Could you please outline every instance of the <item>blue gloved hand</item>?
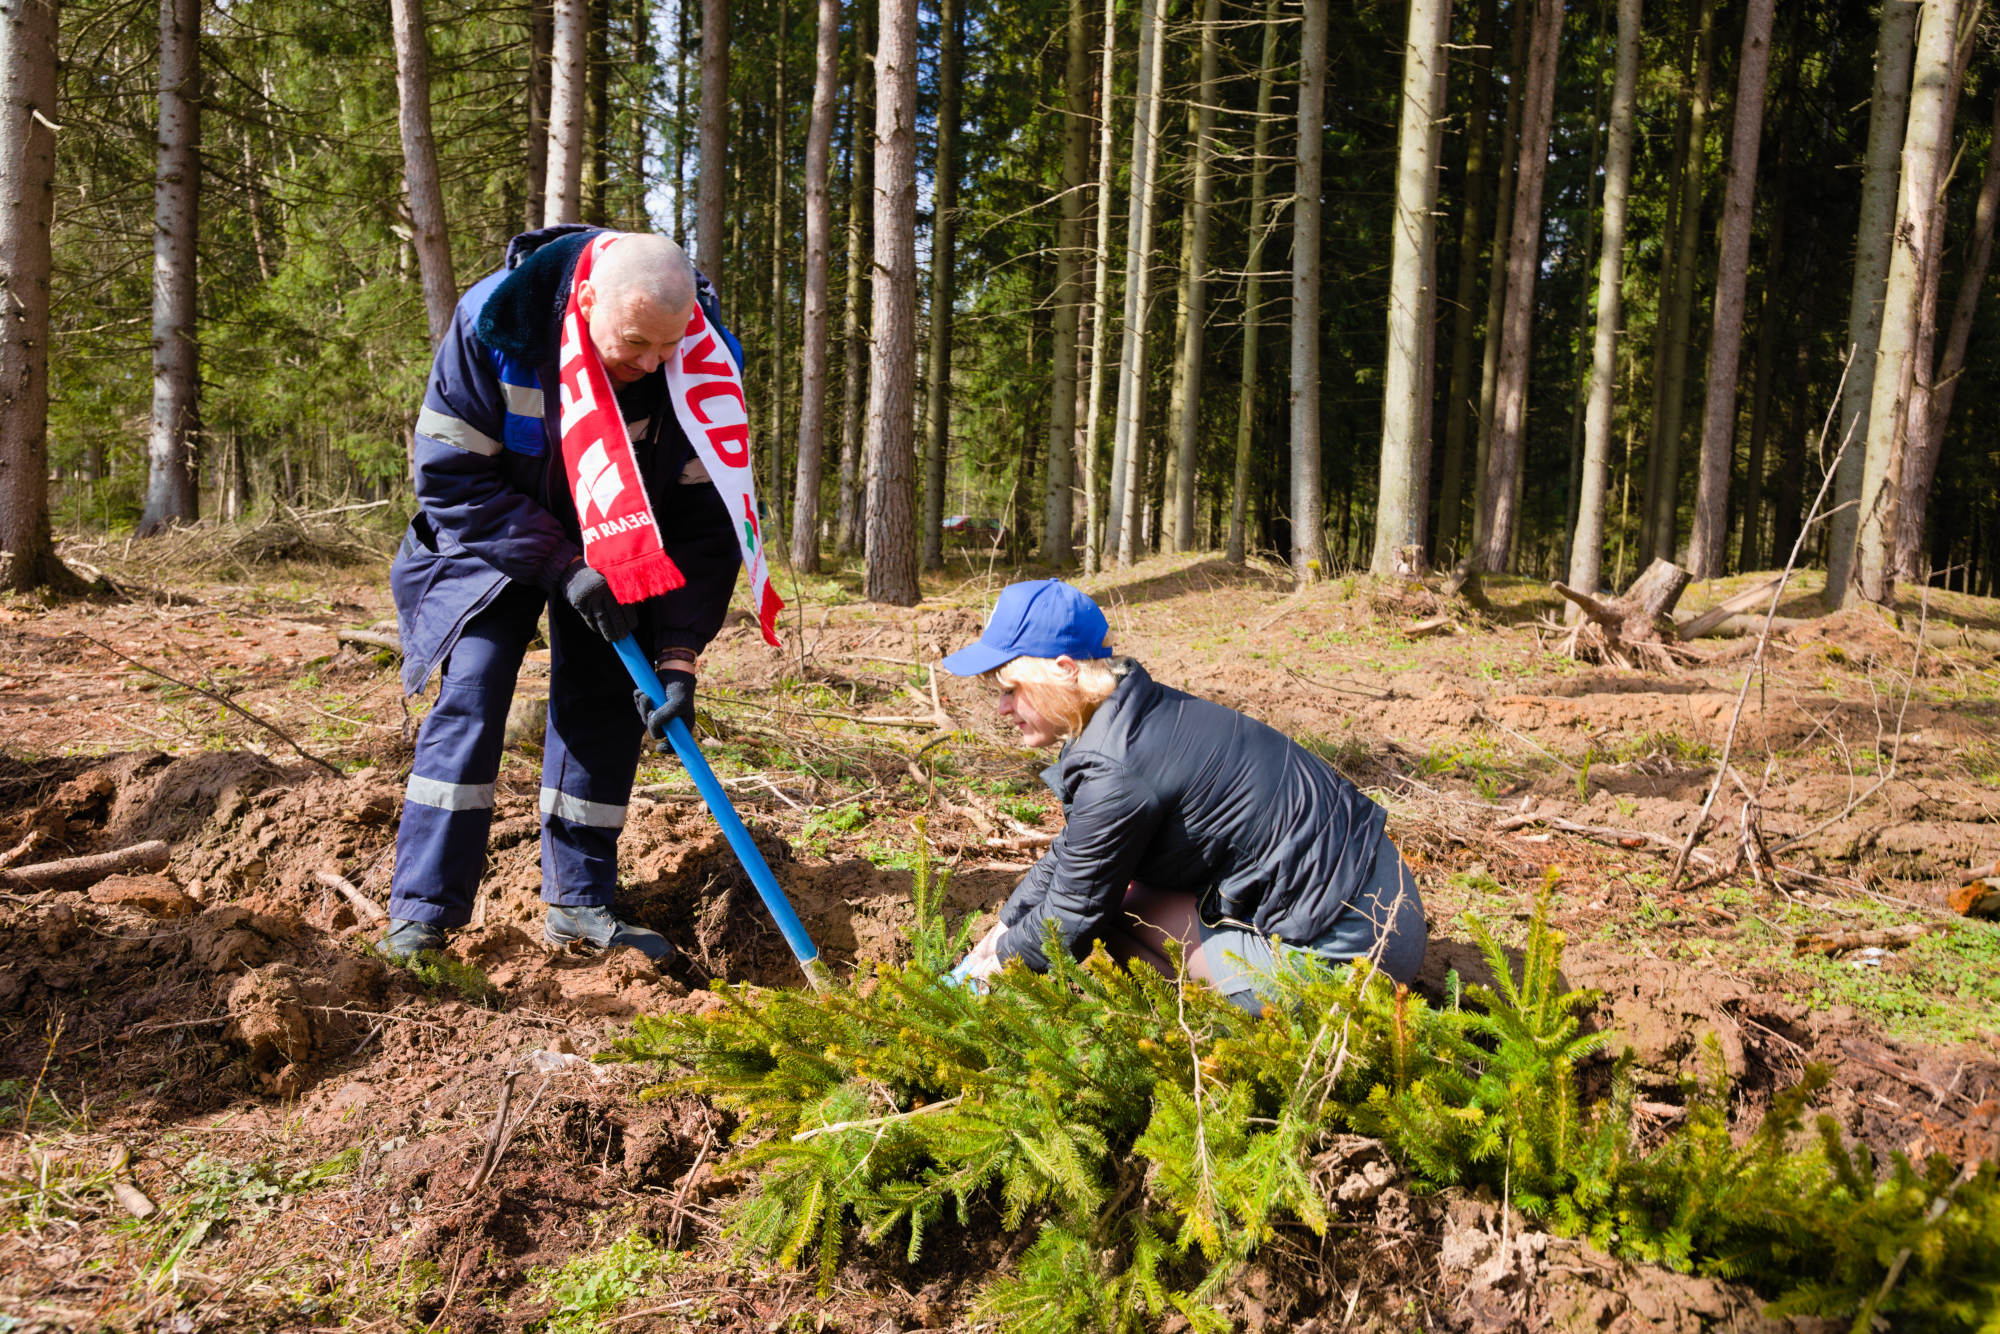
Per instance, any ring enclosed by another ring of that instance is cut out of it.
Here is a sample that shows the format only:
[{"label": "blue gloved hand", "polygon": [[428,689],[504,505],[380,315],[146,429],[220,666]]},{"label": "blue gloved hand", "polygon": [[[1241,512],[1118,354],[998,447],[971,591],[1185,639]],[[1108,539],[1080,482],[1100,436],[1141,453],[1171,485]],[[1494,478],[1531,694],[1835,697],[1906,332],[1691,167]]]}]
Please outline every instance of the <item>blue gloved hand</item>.
[{"label": "blue gloved hand", "polygon": [[671,745],[666,739],[667,724],[673,719],[680,718],[693,733],[696,721],[694,706],[696,677],[687,671],[670,669],[658,672],[664,691],[664,702],[655,707],[644,691],[634,690],[635,704],[644,723],[647,735],[654,740],[656,753],[665,754],[671,752]]},{"label": "blue gloved hand", "polygon": [[636,612],[617,600],[603,575],[579,559],[564,573],[562,591],[566,599],[588,625],[608,642],[614,643],[632,633],[637,623]]},{"label": "blue gloved hand", "polygon": [[973,959],[969,956],[944,976],[943,981],[948,985],[956,987],[968,987],[974,994],[983,995],[988,991],[988,985],[983,975],[975,975],[972,970]]}]

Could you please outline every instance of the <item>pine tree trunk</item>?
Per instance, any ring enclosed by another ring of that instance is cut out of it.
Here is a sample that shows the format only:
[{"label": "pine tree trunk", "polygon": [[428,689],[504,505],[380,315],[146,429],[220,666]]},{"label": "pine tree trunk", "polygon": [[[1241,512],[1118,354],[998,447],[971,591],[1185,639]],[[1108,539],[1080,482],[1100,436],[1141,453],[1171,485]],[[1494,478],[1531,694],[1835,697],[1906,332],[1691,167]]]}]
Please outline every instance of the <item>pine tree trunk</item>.
[{"label": "pine tree trunk", "polygon": [[1556,64],[1563,15],[1561,0],[1535,0],[1516,174],[1517,183],[1508,253],[1506,308],[1503,316],[1500,364],[1496,382],[1494,426],[1481,505],[1486,517],[1478,568],[1496,572],[1506,568],[1518,518],[1519,479],[1523,462],[1527,385],[1535,283],[1542,227],[1542,199],[1551,126]]},{"label": "pine tree trunk", "polygon": [[1080,329],[1082,258],[1090,149],[1089,126],[1091,78],[1087,14],[1084,0],[1069,0],[1066,37],[1063,192],[1058,226],[1052,340],[1053,382],[1047,447],[1048,461],[1041,552],[1042,561],[1059,570],[1072,564],[1072,494],[1077,423],[1078,334]]},{"label": "pine tree trunk", "polygon": [[550,104],[544,226],[578,222],[581,216],[581,185],[587,110],[588,0],[554,0]]},{"label": "pine tree trunk", "polygon": [[1650,369],[1650,409],[1647,415],[1646,477],[1641,496],[1641,514],[1638,552],[1649,553],[1654,549],[1654,513],[1650,498],[1658,488],[1662,452],[1659,435],[1664,418],[1669,350],[1670,294],[1676,284],[1679,265],[1680,206],[1689,157],[1691,100],[1683,90],[1692,86],[1697,24],[1691,18],[1682,28],[1682,49],[1676,65],[1677,90],[1673,161],[1667,181],[1665,218],[1660,235],[1661,256],[1654,288],[1656,303]]},{"label": "pine tree trunk", "polygon": [[1488,183],[1486,147],[1492,95],[1492,46],[1497,26],[1497,0],[1480,0],[1472,54],[1472,97],[1461,182],[1463,200],[1458,241],[1458,265],[1454,291],[1450,367],[1446,400],[1445,440],[1440,472],[1435,553],[1457,559],[1464,527],[1465,461],[1468,425],[1473,413],[1472,358],[1475,328],[1473,305],[1477,294],[1481,236]]},{"label": "pine tree trunk", "polygon": [[1908,119],[1911,69],[1919,8],[1917,0],[1882,0],[1875,76],[1864,165],[1848,323],[1849,360],[1841,393],[1840,440],[1847,442],[1837,467],[1832,510],[1828,522],[1828,572],[1823,598],[1829,609],[1844,606],[1850,596],[1876,360],[1896,215],[1901,150]]},{"label": "pine tree trunk", "polygon": [[844,370],[842,435],[837,516],[837,547],[843,555],[855,554],[862,547],[864,499],[862,476],[865,447],[865,413],[867,398],[868,341],[864,315],[868,293],[869,219],[873,201],[873,161],[872,130],[874,114],[871,34],[874,0],[856,0],[853,23],[849,143],[849,189],[847,225],[847,266],[843,322]]},{"label": "pine tree trunk", "polygon": [[1597,304],[1576,523],[1569,560],[1569,585],[1588,594],[1597,592],[1602,582],[1602,562],[1615,394],[1616,359],[1623,316],[1622,297],[1626,221],[1632,176],[1637,77],[1642,19],[1642,0],[1618,0],[1618,30],[1605,176],[1602,243],[1598,269]]},{"label": "pine tree trunk", "polygon": [[819,568],[820,493],[825,434],[831,213],[829,175],[835,103],[837,98],[841,15],[840,0],[819,0],[814,92],[806,149],[806,255],[801,359],[802,385],[797,447],[797,468],[790,558],[796,570],[815,573]]},{"label": "pine tree trunk", "polygon": [[1150,315],[1155,182],[1158,160],[1161,73],[1164,62],[1161,38],[1166,0],[1141,0],[1137,95],[1134,106],[1123,335],[1119,369],[1119,395],[1111,470],[1107,545],[1115,544],[1116,563],[1129,566],[1137,557],[1145,469],[1140,424],[1147,363],[1147,328]]},{"label": "pine tree trunk", "polygon": [[922,547],[923,569],[935,570],[943,567],[942,532],[951,410],[951,365],[953,353],[953,306],[955,302],[955,241],[958,188],[956,150],[960,100],[960,53],[962,35],[960,0],[940,0],[940,50],[937,69],[938,95],[933,176],[934,187],[931,265],[929,368]]},{"label": "pine tree trunk", "polygon": [[548,133],[553,32],[552,0],[529,0],[530,11],[527,83],[527,129],[524,153],[526,161],[526,187],[524,226],[530,230],[540,227],[544,222],[548,161]]},{"label": "pine tree trunk", "polygon": [[1919,314],[1926,277],[1935,282],[1933,210],[1942,207],[1942,169],[1950,128],[1959,0],[1924,0],[1916,44],[1907,131],[1903,148],[1899,197],[1869,411],[1861,502],[1861,521],[1854,558],[1856,583],[1863,598],[1886,606],[1893,600],[1895,543],[1902,501],[1901,433],[1912,389]]},{"label": "pine tree trunk", "polygon": [[1653,559],[1674,559],[1677,537],[1681,444],[1686,402],[1687,357],[1691,338],[1702,202],[1705,191],[1707,122],[1713,109],[1714,23],[1715,0],[1702,0],[1698,16],[1697,59],[1693,92],[1689,107],[1688,156],[1683,170],[1674,284],[1665,321],[1667,344],[1659,421],[1657,428],[1658,477],[1648,501],[1652,511]]},{"label": "pine tree trunk", "polygon": [[1760,145],[1775,0],[1749,0],[1739,61],[1729,173],[1724,196],[1693,527],[1690,534],[1688,568],[1695,579],[1719,578],[1725,571],[1729,489],[1735,448],[1738,397],[1737,382],[1743,329],[1756,169]]},{"label": "pine tree trunk", "polygon": [[[1785,255],[1785,195],[1781,189],[1774,193],[1769,225],[1764,282],[1760,300],[1752,374],[1753,380],[1750,446],[1741,508],[1742,520],[1738,563],[1739,573],[1759,569],[1762,546],[1762,516],[1766,494],[1767,450],[1776,346],[1776,326],[1780,318],[1776,299]],[[1773,176],[1783,180],[1781,170]]]},{"label": "pine tree trunk", "polygon": [[1200,72],[1196,99],[1195,158],[1183,281],[1187,291],[1185,328],[1180,348],[1180,396],[1176,411],[1178,421],[1173,496],[1172,550],[1192,551],[1195,540],[1196,461],[1200,434],[1200,409],[1206,314],[1206,275],[1211,234],[1219,46],[1220,0],[1204,0],[1201,17]]},{"label": "pine tree trunk", "polygon": [[48,510],[47,361],[55,171],[59,10],[55,0],[15,0],[0,24],[0,113],[6,120],[0,145],[0,285],[11,308],[0,341],[0,588],[18,591],[61,580],[64,569],[53,550]]},{"label": "pine tree trunk", "polygon": [[701,268],[720,292],[727,292],[725,190],[727,179],[729,124],[729,0],[702,0],[701,67],[701,104],[699,128],[700,177],[697,188],[696,257]]},{"label": "pine tree trunk", "polygon": [[1252,133],[1251,189],[1247,225],[1248,239],[1243,326],[1230,524],[1226,557],[1233,564],[1242,564],[1247,557],[1246,509],[1260,372],[1262,283],[1260,275],[1270,227],[1266,205],[1271,112],[1279,47],[1278,0],[1266,0],[1262,19],[1263,43],[1257,86],[1257,114]]},{"label": "pine tree trunk", "polygon": [[160,30],[158,148],[155,200],[152,342],[153,389],[147,497],[138,530],[141,535],[153,533],[176,520],[192,520],[197,515],[194,456],[198,433],[199,354],[196,339],[196,254],[200,176],[200,0],[160,0]]},{"label": "pine tree trunk", "polygon": [[1380,474],[1371,572],[1378,576],[1414,577],[1422,572],[1427,515],[1429,440],[1429,363],[1435,352],[1427,292],[1434,265],[1434,220],[1438,188],[1433,127],[1442,115],[1440,74],[1449,33],[1450,0],[1410,0],[1403,80],[1395,210],[1393,218]]},{"label": "pine tree trunk", "polygon": [[392,0],[391,11],[396,57],[400,131],[405,170],[405,181],[432,348],[436,348],[450,328],[458,293],[456,286],[430,116],[429,48],[422,0]]},{"label": "pine tree trunk", "polygon": [[687,59],[689,24],[688,0],[678,0],[675,7],[676,37],[674,48],[674,90],[670,124],[672,137],[671,199],[672,217],[671,236],[685,251],[687,240],[685,161],[688,136]]},{"label": "pine tree trunk", "polygon": [[[1995,97],[1994,128],[1989,141],[1989,154],[1975,206],[1972,228],[1943,353],[1931,375],[1911,398],[1903,477],[1903,511],[1897,530],[1895,568],[1898,579],[1915,581],[1924,575],[1918,565],[1932,485],[1951,406],[1965,363],[1976,304],[1990,262],[1996,211],[2000,211],[2000,97]],[[1932,279],[1928,295],[1934,302],[1937,283]],[[1937,210],[1942,225],[1944,209]]]},{"label": "pine tree trunk", "polygon": [[1112,117],[1116,46],[1116,0],[1104,0],[1104,33],[1098,101],[1100,131],[1095,240],[1092,330],[1084,459],[1082,464],[1086,513],[1085,573],[1097,573],[1105,548],[1103,502],[1098,485],[1104,388],[1109,334],[1109,251],[1116,140]]},{"label": "pine tree trunk", "polygon": [[912,495],[915,469],[912,408],[914,396],[916,291],[914,243],[917,55],[917,0],[881,0],[881,38],[876,59],[877,85],[872,347],[867,446],[866,595],[870,601],[912,606],[920,597]]},{"label": "pine tree trunk", "polygon": [[1297,116],[1296,192],[1293,210],[1293,278],[1290,375],[1292,466],[1291,491],[1292,563],[1295,586],[1303,587],[1328,575],[1321,460],[1319,323],[1320,319],[1322,181],[1328,0],[1305,0]]},{"label": "pine tree trunk", "polygon": [[584,75],[586,113],[580,187],[582,220],[597,226],[608,225],[609,102],[607,89],[609,13],[612,0],[588,0],[585,11],[587,36]]},{"label": "pine tree trunk", "polygon": [[1485,541],[1487,510],[1482,498],[1486,492],[1502,342],[1516,181],[1515,175],[1523,110],[1528,37],[1532,24],[1525,5],[1518,0],[1511,8],[1508,101],[1503,138],[1499,148],[1499,170],[1493,233],[1488,266],[1488,299],[1484,326],[1480,394],[1477,412],[1471,503],[1472,537],[1468,554],[1476,555]]},{"label": "pine tree trunk", "polygon": [[774,91],[769,110],[772,126],[772,187],[769,208],[770,234],[770,298],[766,321],[771,340],[771,355],[767,381],[771,446],[769,464],[770,482],[767,492],[774,526],[781,526],[785,496],[785,406],[791,389],[786,370],[787,335],[790,330],[784,276],[788,247],[784,225],[787,108],[786,85],[787,6],[780,5],[777,12],[776,57],[774,64]]},{"label": "pine tree trunk", "polygon": [[[626,110],[626,163],[625,198],[619,225],[628,230],[652,231],[647,202],[650,187],[645,165],[649,149],[648,127],[654,118],[649,96],[630,96]],[[629,0],[627,61],[641,89],[651,90],[661,80],[650,17],[652,0]]]}]

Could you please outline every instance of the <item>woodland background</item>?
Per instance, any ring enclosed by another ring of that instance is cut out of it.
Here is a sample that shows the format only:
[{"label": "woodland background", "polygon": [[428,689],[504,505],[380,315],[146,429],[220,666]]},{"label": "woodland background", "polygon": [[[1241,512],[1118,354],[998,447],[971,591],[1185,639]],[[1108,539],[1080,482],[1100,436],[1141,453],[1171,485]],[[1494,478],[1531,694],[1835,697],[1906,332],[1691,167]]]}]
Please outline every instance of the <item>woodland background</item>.
[{"label": "woodland background", "polygon": [[411,502],[406,449],[439,319],[520,229],[572,218],[676,235],[716,283],[747,352],[767,521],[799,567],[860,554],[871,599],[914,602],[919,571],[944,559],[946,515],[998,519],[1014,558],[1095,568],[1170,549],[1276,550],[1302,583],[1338,567],[1393,574],[1455,564],[1621,586],[1656,554],[1705,576],[1785,564],[1835,454],[1840,471],[1800,559],[1830,564],[1829,596],[1887,599],[1896,577],[1991,593],[2000,563],[2000,450],[1987,430],[2000,371],[1987,274],[2000,177],[1994,20],[1963,0],[1604,0],[1328,5],[1325,0],[1015,1],[562,0],[549,4],[6,0],[1,272],[14,306],[0,363],[0,545],[10,586],[55,578],[50,532],[138,529],[310,503]]}]

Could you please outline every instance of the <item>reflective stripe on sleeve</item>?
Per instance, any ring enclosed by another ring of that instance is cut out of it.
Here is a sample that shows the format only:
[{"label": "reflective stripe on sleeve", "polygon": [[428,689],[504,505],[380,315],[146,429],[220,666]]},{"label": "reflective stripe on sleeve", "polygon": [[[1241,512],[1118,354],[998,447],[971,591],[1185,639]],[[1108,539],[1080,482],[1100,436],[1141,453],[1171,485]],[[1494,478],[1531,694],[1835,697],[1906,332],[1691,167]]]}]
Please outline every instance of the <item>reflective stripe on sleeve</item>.
[{"label": "reflective stripe on sleeve", "polygon": [[544,392],[538,387],[518,385],[501,382],[501,388],[507,412],[516,415],[539,418],[544,415]]},{"label": "reflective stripe on sleeve", "polygon": [[425,405],[420,412],[415,428],[418,433],[427,435],[464,452],[490,457],[498,454],[502,447],[500,442],[478,430],[463,420]]},{"label": "reflective stripe on sleeve", "polygon": [[555,788],[545,786],[541,789],[540,808],[542,813],[586,826],[615,829],[621,828],[626,821],[627,809],[625,805],[596,802],[565,793]]},{"label": "reflective stripe on sleeve", "polygon": [[406,792],[407,799],[413,803],[451,811],[490,809],[494,806],[495,784],[459,784],[413,774],[409,780]]}]

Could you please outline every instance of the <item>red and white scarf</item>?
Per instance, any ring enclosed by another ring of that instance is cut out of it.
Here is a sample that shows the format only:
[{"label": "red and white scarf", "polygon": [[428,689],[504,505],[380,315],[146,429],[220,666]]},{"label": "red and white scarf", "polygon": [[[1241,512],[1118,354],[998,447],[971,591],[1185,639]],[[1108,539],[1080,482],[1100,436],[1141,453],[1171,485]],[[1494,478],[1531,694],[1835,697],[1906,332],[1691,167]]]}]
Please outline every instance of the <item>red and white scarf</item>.
[{"label": "red and white scarf", "polygon": [[[666,554],[615,395],[577,305],[577,288],[589,277],[594,259],[619,238],[608,232],[595,236],[579,257],[563,318],[559,365],[561,449],[582,532],[585,561],[604,576],[617,600],[631,604],[684,586],[686,579]],[[732,515],[739,516],[737,534],[764,638],[776,647],[775,621],[784,604],[771,586],[757,513],[745,399],[739,370],[730,351],[696,303],[678,352],[664,364],[667,392],[680,423]]]}]

